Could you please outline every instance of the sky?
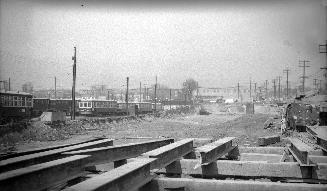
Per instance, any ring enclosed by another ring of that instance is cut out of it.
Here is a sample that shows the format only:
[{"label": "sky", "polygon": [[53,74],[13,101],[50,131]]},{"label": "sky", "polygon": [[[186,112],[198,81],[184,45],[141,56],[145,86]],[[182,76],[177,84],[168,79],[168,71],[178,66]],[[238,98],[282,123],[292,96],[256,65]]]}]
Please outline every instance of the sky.
[{"label": "sky", "polygon": [[326,2],[322,0],[272,0],[220,1],[213,3],[209,1],[179,1],[175,4],[168,1],[160,1],[156,3],[117,1],[72,1],[0,0],[0,80],[6,80],[10,77],[13,89],[20,89],[23,83],[32,82],[35,89],[46,88],[53,88],[55,75],[59,87],[70,88],[72,84],[72,58],[75,45],[77,49],[77,89],[86,89],[93,85],[106,85],[110,88],[121,88],[126,82],[126,77],[130,77],[130,87],[138,87],[140,82],[145,85],[150,86],[155,83],[155,76],[158,76],[158,82],[172,88],[180,88],[187,78],[193,78],[203,87],[227,87],[236,86],[239,81],[241,85],[248,86],[250,78],[260,86],[267,79],[270,87],[272,80],[282,75],[282,84],[287,79],[283,69],[289,68],[291,86],[300,85],[300,76],[303,70],[299,67],[299,60],[310,60],[306,73],[309,77],[306,86],[312,85],[314,78],[323,79],[321,67],[326,66],[325,54],[319,54],[318,45],[327,42],[327,14]]}]

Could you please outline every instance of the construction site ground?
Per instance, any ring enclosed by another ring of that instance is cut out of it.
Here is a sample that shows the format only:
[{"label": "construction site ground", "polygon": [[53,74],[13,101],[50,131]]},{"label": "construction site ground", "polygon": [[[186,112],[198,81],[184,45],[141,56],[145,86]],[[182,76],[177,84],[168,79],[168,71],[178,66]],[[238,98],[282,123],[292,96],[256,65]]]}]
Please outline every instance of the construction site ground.
[{"label": "construction site ground", "polygon": [[[87,119],[80,119],[73,121],[68,120],[65,124],[60,124],[56,126],[50,125],[40,121],[32,122],[28,128],[22,132],[9,134],[0,138],[1,146],[1,153],[29,150],[35,148],[46,147],[55,145],[73,143],[87,140],[93,137],[106,137],[115,139],[114,145],[132,142],[144,141],[144,139],[159,138],[165,137],[178,139],[187,138],[211,138],[214,140],[228,136],[237,137],[236,143],[240,146],[258,146],[257,141],[259,137],[263,136],[280,135],[280,116],[277,108],[273,106],[255,106],[255,114],[245,114],[243,106],[229,105],[208,104],[201,107],[210,113],[209,115],[199,115],[198,110],[192,113],[175,115],[167,115],[159,117],[155,117],[151,115],[147,115],[141,119],[140,118],[123,120],[110,122],[104,119],[91,118]],[[264,124],[269,118],[274,120],[274,125],[268,128],[264,128]],[[269,146],[284,146],[288,140],[282,136],[281,142]]]}]

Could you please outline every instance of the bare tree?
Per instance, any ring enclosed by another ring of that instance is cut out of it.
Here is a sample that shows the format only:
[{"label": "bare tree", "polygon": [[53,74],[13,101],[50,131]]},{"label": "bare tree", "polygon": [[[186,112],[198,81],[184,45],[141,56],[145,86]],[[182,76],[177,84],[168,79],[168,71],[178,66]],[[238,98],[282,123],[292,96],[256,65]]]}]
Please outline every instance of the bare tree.
[{"label": "bare tree", "polygon": [[183,92],[186,97],[190,100],[193,100],[193,93],[196,89],[197,91],[198,86],[198,82],[191,78],[187,79],[184,83],[183,81]]}]

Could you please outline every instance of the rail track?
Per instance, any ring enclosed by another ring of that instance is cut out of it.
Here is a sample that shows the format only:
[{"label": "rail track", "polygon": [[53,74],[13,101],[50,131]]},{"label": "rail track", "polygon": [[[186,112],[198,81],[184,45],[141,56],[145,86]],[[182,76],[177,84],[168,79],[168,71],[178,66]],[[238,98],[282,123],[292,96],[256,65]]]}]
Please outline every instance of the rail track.
[{"label": "rail track", "polygon": [[199,190],[203,191],[220,190],[323,190],[327,190],[327,158],[324,145],[320,149],[314,150],[298,139],[290,139],[291,144],[286,147],[240,147],[235,144],[235,137],[226,137],[215,141],[205,138],[183,139],[179,140],[169,139],[145,139],[141,142],[119,145],[114,145],[115,140],[99,138],[71,145],[61,145],[11,154],[2,157],[0,161],[0,187],[2,191],[11,190],[58,190],[73,191],[86,190],[90,191],[107,190],[151,190],[155,191],[178,190]]}]

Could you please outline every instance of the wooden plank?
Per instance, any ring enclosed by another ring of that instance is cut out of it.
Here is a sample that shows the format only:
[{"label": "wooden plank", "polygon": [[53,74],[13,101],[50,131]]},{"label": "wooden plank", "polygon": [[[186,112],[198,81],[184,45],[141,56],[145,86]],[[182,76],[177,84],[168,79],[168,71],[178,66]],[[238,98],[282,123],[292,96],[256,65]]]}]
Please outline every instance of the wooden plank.
[{"label": "wooden plank", "polygon": [[282,155],[284,152],[285,148],[283,147],[238,147],[239,151],[239,153],[253,153],[270,154],[278,154]]},{"label": "wooden plank", "polygon": [[42,190],[48,188],[52,186],[69,180],[84,174],[84,166],[86,163],[86,158],[89,156],[83,155],[77,155],[69,157],[31,166],[2,173],[0,175],[0,187],[2,191],[14,191],[27,190],[31,191],[36,190]]},{"label": "wooden plank", "polygon": [[184,139],[168,145],[167,145],[151,151],[142,154],[142,157],[149,158],[157,158],[158,160],[151,164],[151,169],[160,169],[166,166],[180,158],[192,151],[193,147],[193,139]]},{"label": "wooden plank", "polygon": [[5,155],[0,156],[0,160],[3,160],[20,156],[31,154],[42,152],[50,150],[62,148],[77,145],[91,142],[106,139],[104,138],[94,138],[89,140],[88,140],[71,144],[65,144],[52,146],[39,148],[27,150],[19,152],[12,153]]},{"label": "wooden plank", "polygon": [[279,142],[280,142],[280,136],[276,135],[275,136],[271,136],[261,137],[258,138],[258,145],[260,146],[264,146],[272,144]]},{"label": "wooden plank", "polygon": [[264,182],[254,181],[216,180],[199,179],[193,178],[192,179],[186,178],[167,178],[163,177],[161,178],[155,178],[148,184],[141,189],[141,191],[145,190],[158,191],[177,190],[200,191],[242,191],[246,190],[257,191],[273,191],[277,190],[298,191],[323,191],[327,189],[327,185],[315,184],[309,184],[287,183]]},{"label": "wooden plank", "polygon": [[174,139],[164,139],[160,140],[144,141],[146,142],[133,143],[121,145],[105,147],[91,149],[81,150],[62,153],[65,155],[92,155],[89,159],[89,165],[96,165],[110,162],[123,160],[136,157],[142,154],[143,153],[150,151],[169,144],[174,142]]},{"label": "wooden plank", "polygon": [[321,156],[309,155],[309,160],[314,163],[327,163],[327,156]]},{"label": "wooden plank", "polygon": [[119,167],[107,172],[94,177],[87,180],[65,189],[65,191],[94,191],[115,190],[135,190],[139,188],[150,181],[154,176],[150,172],[150,164],[154,162],[154,161],[158,159],[138,159]]},{"label": "wooden plank", "polygon": [[296,138],[290,138],[291,146],[290,145],[289,150],[293,156],[301,166],[308,165],[310,164],[310,160],[308,158],[308,151],[313,149],[310,148],[310,147],[298,139]]},{"label": "wooden plank", "polygon": [[17,157],[4,160],[0,161],[0,173],[32,165],[47,162],[53,160],[54,160],[65,157],[65,155],[61,155],[61,152],[62,153],[75,150],[92,148],[104,146],[108,146],[113,144],[113,140],[109,139],[103,139],[105,140],[100,140],[92,142],[76,145],[68,147],[46,151],[44,152],[31,154]]},{"label": "wooden plank", "polygon": [[195,149],[195,151],[200,153],[201,159],[200,157],[201,163],[201,165],[206,165],[216,160],[222,156],[226,154],[232,150],[232,141],[236,138],[234,137],[225,137],[214,142],[200,147]]},{"label": "wooden plank", "polygon": [[[302,167],[297,164],[299,163],[293,162],[273,163],[269,163],[262,161],[239,161],[219,160],[210,164],[206,166],[202,166],[198,168],[193,168],[198,164],[199,160],[189,159],[182,159],[184,160],[177,161],[171,165],[170,164],[170,168],[162,169],[157,173],[165,173],[180,174],[196,176],[212,178],[231,177],[255,177],[270,178],[274,177],[279,178],[311,178],[312,167]],[[171,166],[174,164],[175,167]]]},{"label": "wooden plank", "polygon": [[268,154],[252,153],[241,153],[240,157],[240,161],[266,161],[270,163],[277,163],[281,161],[283,156],[284,155],[272,154]]}]

